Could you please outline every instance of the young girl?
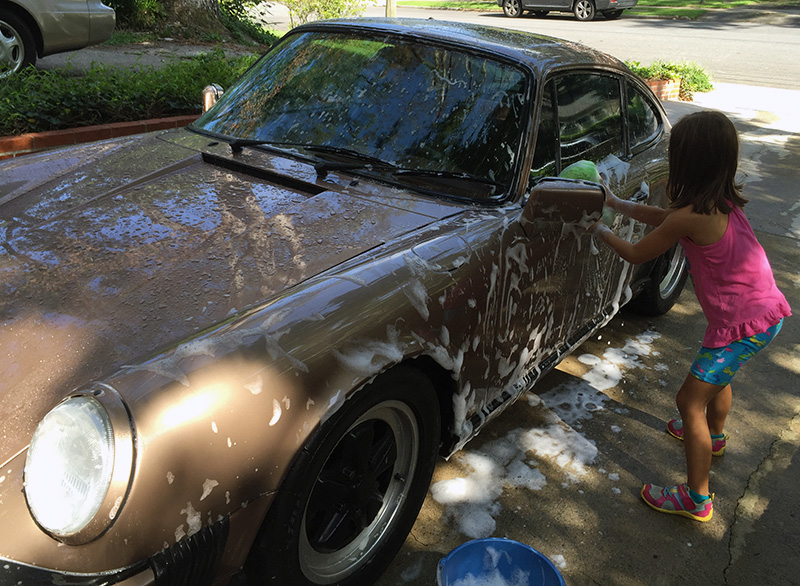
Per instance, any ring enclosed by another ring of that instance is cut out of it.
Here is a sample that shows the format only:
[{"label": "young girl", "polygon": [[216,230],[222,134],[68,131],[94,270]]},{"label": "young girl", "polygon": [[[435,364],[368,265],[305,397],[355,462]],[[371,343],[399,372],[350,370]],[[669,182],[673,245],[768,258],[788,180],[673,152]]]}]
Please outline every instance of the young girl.
[{"label": "young girl", "polygon": [[621,200],[610,194],[606,204],[620,213],[656,227],[635,245],[620,238],[600,221],[591,231],[628,262],[639,264],[658,257],[679,241],[685,250],[697,297],[708,322],[702,346],[675,400],[683,420],[671,420],[667,426],[669,434],[684,440],[688,481],[678,486],[662,487],[646,484],[640,493],[647,504],[658,511],[685,516],[700,521],[710,521],[713,511],[713,497],[709,490],[709,474],[712,454],[722,456],[726,442],[723,427],[732,401],[731,380],[743,363],[768,344],[780,330],[784,317],[791,315],[788,303],[777,287],[767,258],[742,210],[746,203],[735,180],[738,158],[738,136],[732,123],[722,112],[702,111],[684,117],[673,127],[669,145],[669,177],[666,190],[671,206],[666,209]]}]

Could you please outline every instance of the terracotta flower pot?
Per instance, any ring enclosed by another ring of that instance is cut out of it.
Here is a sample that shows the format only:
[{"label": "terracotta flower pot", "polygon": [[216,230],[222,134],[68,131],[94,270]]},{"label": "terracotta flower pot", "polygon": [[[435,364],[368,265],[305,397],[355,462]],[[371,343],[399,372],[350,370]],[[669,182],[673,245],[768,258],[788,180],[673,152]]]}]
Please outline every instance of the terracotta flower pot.
[{"label": "terracotta flower pot", "polygon": [[681,83],[679,79],[669,80],[654,79],[645,81],[660,100],[679,100],[680,86]]}]

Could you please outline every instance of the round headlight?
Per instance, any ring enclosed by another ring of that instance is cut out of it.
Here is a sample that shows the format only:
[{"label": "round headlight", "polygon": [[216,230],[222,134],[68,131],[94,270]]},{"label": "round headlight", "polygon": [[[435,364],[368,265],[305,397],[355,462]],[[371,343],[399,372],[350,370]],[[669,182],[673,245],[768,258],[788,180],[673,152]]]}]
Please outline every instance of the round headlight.
[{"label": "round headlight", "polygon": [[65,536],[81,530],[94,518],[103,503],[111,482],[114,466],[114,434],[108,413],[98,401],[88,396],[76,396],[66,400],[49,412],[39,424],[34,434],[28,451],[24,474],[24,487],[29,508],[39,526],[56,536]]}]

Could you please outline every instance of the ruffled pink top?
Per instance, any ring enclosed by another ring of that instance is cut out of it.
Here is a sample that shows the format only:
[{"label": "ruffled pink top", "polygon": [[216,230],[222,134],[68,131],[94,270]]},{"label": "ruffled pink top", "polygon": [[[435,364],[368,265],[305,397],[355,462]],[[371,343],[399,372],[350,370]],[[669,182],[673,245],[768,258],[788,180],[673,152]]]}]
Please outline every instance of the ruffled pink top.
[{"label": "ruffled pink top", "polygon": [[725,346],[732,342],[763,332],[792,313],[785,297],[777,287],[768,259],[743,211],[735,206],[729,215],[728,225],[724,236],[714,244],[701,246],[684,237],[680,240],[688,259],[697,297],[708,321],[708,325],[703,341],[703,346],[714,348]]}]

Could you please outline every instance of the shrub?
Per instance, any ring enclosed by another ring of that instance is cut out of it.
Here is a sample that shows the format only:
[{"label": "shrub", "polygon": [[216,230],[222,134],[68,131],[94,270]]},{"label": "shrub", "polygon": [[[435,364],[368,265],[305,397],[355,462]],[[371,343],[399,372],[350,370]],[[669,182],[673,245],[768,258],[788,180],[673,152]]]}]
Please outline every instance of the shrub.
[{"label": "shrub", "polygon": [[694,92],[707,92],[712,90],[713,86],[709,75],[702,66],[694,62],[670,63],[657,60],[650,65],[644,67],[639,61],[625,61],[626,65],[637,75],[646,80],[670,80],[677,79],[681,80],[680,93],[680,100],[691,100]]},{"label": "shrub", "polygon": [[83,76],[70,75],[70,71],[38,71],[32,67],[5,79],[0,87],[0,136],[63,129],[96,124],[146,119],[201,112],[201,90],[211,82],[228,87],[257,59],[256,55],[228,59],[220,49],[188,60],[175,62],[157,70],[151,67],[140,67],[121,69],[95,65]]},{"label": "shrub", "polygon": [[283,4],[289,9],[291,27],[315,20],[337,18],[360,15],[373,0],[283,0]]}]

